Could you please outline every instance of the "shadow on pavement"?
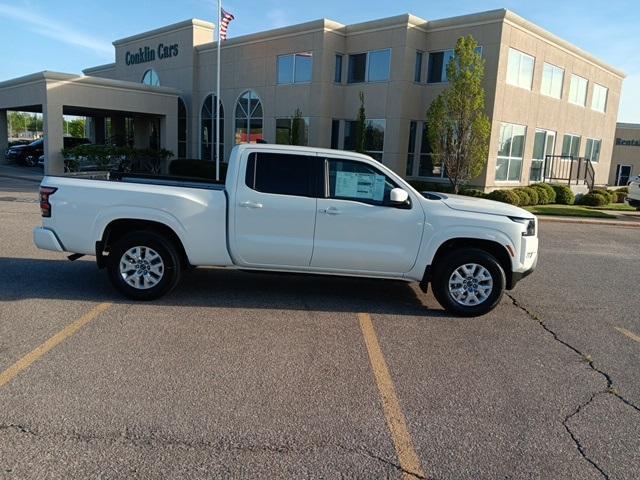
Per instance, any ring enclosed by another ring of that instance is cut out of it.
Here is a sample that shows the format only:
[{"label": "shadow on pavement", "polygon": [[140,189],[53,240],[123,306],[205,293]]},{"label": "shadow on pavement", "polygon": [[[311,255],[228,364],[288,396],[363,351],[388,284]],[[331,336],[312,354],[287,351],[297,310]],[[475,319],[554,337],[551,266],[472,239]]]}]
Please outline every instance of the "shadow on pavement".
[{"label": "shadow on pavement", "polygon": [[[158,306],[212,307],[219,308],[308,310],[332,312],[363,312],[384,314],[440,317],[446,315],[431,297],[425,306],[426,295],[419,291],[416,286],[404,282],[314,275],[245,272],[215,268],[199,268],[192,271],[184,272],[180,284],[170,295],[154,302]],[[5,302],[26,299],[45,299],[102,302],[107,301],[123,304],[137,304],[122,297],[109,283],[106,272],[97,268],[94,262],[85,260],[73,262],[66,260],[48,260],[21,258],[0,258],[0,302]]]}]

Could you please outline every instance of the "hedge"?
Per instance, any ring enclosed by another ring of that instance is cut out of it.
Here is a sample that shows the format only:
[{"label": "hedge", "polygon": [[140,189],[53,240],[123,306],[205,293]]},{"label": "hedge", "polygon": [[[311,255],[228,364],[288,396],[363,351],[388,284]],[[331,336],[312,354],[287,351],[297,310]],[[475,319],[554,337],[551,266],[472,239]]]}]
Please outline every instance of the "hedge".
[{"label": "hedge", "polygon": [[512,190],[519,198],[517,205],[522,207],[527,206],[531,204],[531,200],[528,194],[524,189],[520,188],[516,188]]},{"label": "hedge", "polygon": [[[536,184],[529,187],[533,190],[536,191],[536,192],[538,196],[538,200],[537,204],[540,205],[545,205],[550,203],[549,194],[547,189],[543,188],[538,184]],[[553,196],[555,200],[555,193],[552,188],[550,189],[553,193]]]},{"label": "hedge", "polygon": [[593,193],[602,195],[607,200],[607,204],[609,203],[613,203],[615,198],[615,194],[612,192],[608,190],[604,189],[594,189],[589,193]]},{"label": "hedge", "polygon": [[540,202],[540,197],[537,189],[535,189],[531,187],[524,187],[523,190],[528,193],[530,200],[530,204],[528,205],[534,206],[539,204]]},{"label": "hedge", "polygon": [[624,203],[625,199],[628,195],[627,192],[617,190],[612,193],[615,195],[615,199],[611,201],[613,202],[611,203]]},{"label": "hedge", "polygon": [[577,203],[581,205],[590,206],[603,206],[609,204],[609,199],[600,193],[591,192],[586,194],[579,197]]},{"label": "hedge", "polygon": [[574,204],[575,196],[571,189],[567,185],[553,184],[551,186],[556,194],[555,203],[558,204],[569,205]]},{"label": "hedge", "polygon": [[510,190],[494,190],[486,196],[486,198],[500,202],[515,205],[519,205],[520,198],[514,191]]},{"label": "hedge", "polygon": [[554,189],[551,185],[544,183],[538,183],[532,185],[532,188],[535,188],[543,191],[546,192],[546,199],[547,199],[546,203],[551,203],[551,204],[556,202],[556,194]]}]

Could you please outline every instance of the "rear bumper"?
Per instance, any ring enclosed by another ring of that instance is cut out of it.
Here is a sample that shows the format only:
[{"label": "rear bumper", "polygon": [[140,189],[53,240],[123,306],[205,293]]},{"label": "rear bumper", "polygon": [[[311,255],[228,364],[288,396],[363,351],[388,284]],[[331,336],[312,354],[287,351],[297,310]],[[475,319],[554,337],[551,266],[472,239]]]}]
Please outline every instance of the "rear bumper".
[{"label": "rear bumper", "polygon": [[38,227],[33,230],[33,237],[35,245],[40,249],[55,251],[60,252],[64,252],[64,249],[57,237],[53,231],[43,227]]}]

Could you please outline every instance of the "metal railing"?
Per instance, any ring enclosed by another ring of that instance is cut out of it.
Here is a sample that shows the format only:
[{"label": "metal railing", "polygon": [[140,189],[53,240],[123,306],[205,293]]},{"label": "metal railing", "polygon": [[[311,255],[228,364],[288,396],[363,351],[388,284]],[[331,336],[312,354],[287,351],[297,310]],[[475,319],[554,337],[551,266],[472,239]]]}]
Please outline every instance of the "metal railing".
[{"label": "metal railing", "polygon": [[561,183],[566,183],[569,185],[586,185],[591,190],[594,188],[595,174],[592,163],[588,158],[560,155],[547,155],[544,161],[544,165],[542,173],[543,182],[550,183],[554,182]]}]

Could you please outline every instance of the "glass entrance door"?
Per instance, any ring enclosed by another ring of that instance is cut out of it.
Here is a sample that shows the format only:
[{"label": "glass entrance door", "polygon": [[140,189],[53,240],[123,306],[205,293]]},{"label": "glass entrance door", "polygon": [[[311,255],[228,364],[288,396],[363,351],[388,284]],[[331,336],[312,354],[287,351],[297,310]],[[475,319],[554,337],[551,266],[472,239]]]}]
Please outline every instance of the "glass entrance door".
[{"label": "glass entrance door", "polygon": [[616,186],[626,186],[628,182],[631,175],[631,171],[632,167],[629,165],[624,165],[618,164],[616,168]]},{"label": "glass entrance door", "polygon": [[542,129],[536,129],[530,175],[530,182],[539,182],[544,180],[543,170],[546,156],[554,154],[556,137],[556,132]]}]

